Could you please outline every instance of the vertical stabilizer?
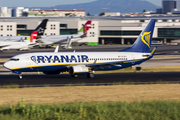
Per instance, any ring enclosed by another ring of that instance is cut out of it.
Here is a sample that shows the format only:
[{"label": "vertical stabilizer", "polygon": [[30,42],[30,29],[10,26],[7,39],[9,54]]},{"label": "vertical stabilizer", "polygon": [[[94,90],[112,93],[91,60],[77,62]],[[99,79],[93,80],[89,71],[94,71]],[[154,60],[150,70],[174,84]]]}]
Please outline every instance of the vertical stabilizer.
[{"label": "vertical stabilizer", "polygon": [[92,21],[87,21],[85,25],[84,26],[84,35],[87,35],[87,31],[90,29]]},{"label": "vertical stabilizer", "polygon": [[92,21],[88,21],[84,24],[86,25],[82,25],[84,26],[74,35],[86,35],[88,30],[90,29]]},{"label": "vertical stabilizer", "polygon": [[149,52],[151,45],[152,38],[155,24],[156,20],[155,19],[151,19],[145,28],[141,33],[137,39],[136,40],[134,44],[130,47],[126,49],[125,49],[118,52],[136,52],[149,53]]},{"label": "vertical stabilizer", "polygon": [[35,30],[36,31],[38,31],[38,36],[42,36],[43,35],[46,28],[46,25],[48,21],[48,19],[44,19],[41,23]]},{"label": "vertical stabilizer", "polygon": [[33,31],[29,37],[28,36],[27,40],[24,41],[26,42],[35,43],[37,37],[38,31]]}]

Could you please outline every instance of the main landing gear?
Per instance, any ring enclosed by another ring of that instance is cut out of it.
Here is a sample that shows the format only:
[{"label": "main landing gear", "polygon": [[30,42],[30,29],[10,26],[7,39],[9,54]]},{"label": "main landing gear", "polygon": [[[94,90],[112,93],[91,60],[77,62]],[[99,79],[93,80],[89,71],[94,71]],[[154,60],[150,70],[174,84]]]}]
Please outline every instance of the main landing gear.
[{"label": "main landing gear", "polygon": [[20,73],[18,77],[20,79],[22,79],[22,75]]},{"label": "main landing gear", "polygon": [[87,76],[87,78],[94,78],[94,74],[92,73],[88,73]]},{"label": "main landing gear", "polygon": [[[87,76],[87,78],[94,78],[94,74],[92,73],[88,73]],[[71,75],[71,77],[77,78],[79,76],[77,75]]]}]

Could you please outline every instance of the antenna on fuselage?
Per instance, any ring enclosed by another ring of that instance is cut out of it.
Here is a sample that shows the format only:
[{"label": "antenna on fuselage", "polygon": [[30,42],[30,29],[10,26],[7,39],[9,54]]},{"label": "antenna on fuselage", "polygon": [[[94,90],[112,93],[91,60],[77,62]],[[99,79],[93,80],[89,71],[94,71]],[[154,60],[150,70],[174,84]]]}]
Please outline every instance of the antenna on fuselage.
[{"label": "antenna on fuselage", "polygon": [[53,52],[57,53],[59,49],[59,45],[57,45],[55,51]]}]

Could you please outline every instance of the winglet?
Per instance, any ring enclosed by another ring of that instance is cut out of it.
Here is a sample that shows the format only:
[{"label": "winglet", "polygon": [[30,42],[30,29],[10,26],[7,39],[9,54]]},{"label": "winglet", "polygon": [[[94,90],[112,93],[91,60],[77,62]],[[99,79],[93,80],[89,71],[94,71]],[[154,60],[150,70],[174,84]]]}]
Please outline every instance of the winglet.
[{"label": "winglet", "polygon": [[154,55],[156,51],[157,47],[157,45],[152,51],[149,57],[145,59],[147,59],[147,60],[152,58]]},{"label": "winglet", "polygon": [[151,55],[149,56],[153,57],[157,48],[157,46],[156,46],[151,53]]},{"label": "winglet", "polygon": [[55,51],[53,52],[57,53],[59,49],[59,45],[57,45]]}]

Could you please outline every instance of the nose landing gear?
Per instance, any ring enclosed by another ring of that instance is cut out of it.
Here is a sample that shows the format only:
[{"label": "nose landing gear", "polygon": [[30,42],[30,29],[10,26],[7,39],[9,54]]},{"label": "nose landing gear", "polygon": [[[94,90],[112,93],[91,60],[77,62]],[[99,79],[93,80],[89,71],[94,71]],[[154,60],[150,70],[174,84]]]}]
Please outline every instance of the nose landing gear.
[{"label": "nose landing gear", "polygon": [[22,79],[22,76],[21,71],[13,71],[11,72],[15,73],[19,75],[18,78],[21,79]]}]

